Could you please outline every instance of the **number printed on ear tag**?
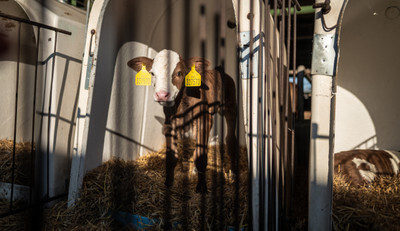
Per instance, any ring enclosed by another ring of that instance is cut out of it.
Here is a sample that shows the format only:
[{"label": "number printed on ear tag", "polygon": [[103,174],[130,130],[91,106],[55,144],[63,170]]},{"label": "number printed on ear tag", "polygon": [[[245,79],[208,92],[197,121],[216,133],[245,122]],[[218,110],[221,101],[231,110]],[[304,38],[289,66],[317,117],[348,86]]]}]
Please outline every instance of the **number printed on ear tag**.
[{"label": "number printed on ear tag", "polygon": [[135,81],[136,85],[141,85],[146,86],[151,85],[151,74],[146,70],[146,66],[142,64],[142,69],[136,74],[136,78]]},{"label": "number printed on ear tag", "polygon": [[201,86],[201,76],[195,69],[195,65],[193,65],[190,72],[186,75],[185,80],[185,86],[188,87],[197,87]]}]

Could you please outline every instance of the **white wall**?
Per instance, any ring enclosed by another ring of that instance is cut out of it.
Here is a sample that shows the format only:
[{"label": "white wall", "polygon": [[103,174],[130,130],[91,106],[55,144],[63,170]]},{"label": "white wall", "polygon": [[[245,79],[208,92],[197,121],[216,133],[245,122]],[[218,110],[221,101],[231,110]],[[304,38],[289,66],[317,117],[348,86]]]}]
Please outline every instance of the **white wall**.
[{"label": "white wall", "polygon": [[340,53],[338,66],[337,81],[338,87],[337,91],[336,122],[335,152],[359,148],[387,149],[400,150],[399,130],[400,126],[400,107],[398,102],[400,98],[398,89],[400,85],[400,78],[398,68],[400,61],[400,48],[399,44],[400,28],[400,12],[394,8],[390,8],[386,14],[388,7],[394,6],[400,9],[400,0],[386,1],[375,0],[358,2],[360,1],[350,0],[345,9],[339,43]]},{"label": "white wall", "polygon": [[[15,103],[16,95],[17,64],[18,54],[18,41],[19,23],[15,21],[1,18],[0,23],[0,31],[1,35],[0,48],[0,106],[0,139],[13,139],[14,129]],[[17,133],[17,141],[26,140],[31,140],[32,113],[32,99],[34,80],[34,68],[36,48],[36,39],[33,27],[25,24],[21,24],[21,47],[19,73],[19,83]],[[28,17],[21,7],[14,1],[0,2],[0,8],[3,13],[14,15],[23,18],[28,19]]]},{"label": "white wall", "polygon": [[[72,32],[72,36],[58,33],[57,52],[55,61],[53,87],[51,107],[51,116],[49,152],[50,158],[50,197],[65,192],[69,177],[71,157],[77,107],[78,90],[83,49],[85,24],[85,12],[53,0],[42,1],[22,0],[0,2],[1,11],[4,13],[26,18],[30,20]],[[46,160],[49,98],[55,38],[55,32],[44,29],[40,29],[40,40],[35,128],[35,137],[36,147],[39,151],[36,166],[37,182],[40,186],[41,194],[45,194],[46,184]],[[34,66],[36,55],[37,27],[22,25],[22,42],[21,54],[20,79],[17,140],[31,141],[33,92],[35,70]],[[5,59],[0,59],[0,78],[5,84],[0,85],[1,107],[7,109],[0,112],[0,118],[2,122],[0,129],[0,138],[13,139],[13,126],[15,94],[16,57]],[[6,32],[12,39],[12,54],[17,54],[16,47],[18,22],[14,22],[17,26]]]},{"label": "white wall", "polygon": [[133,159],[140,155],[146,154],[147,152],[159,149],[164,144],[164,137],[161,133],[162,125],[156,118],[163,118],[163,111],[161,106],[153,100],[153,93],[152,86],[135,86],[135,74],[137,73],[127,66],[127,60],[131,60],[133,53],[136,56],[144,56],[153,58],[158,53],[144,44],[135,42],[126,42],[120,49],[118,53],[114,71],[112,89],[111,88],[110,106],[107,117],[107,122],[105,134],[103,156],[103,161],[109,160],[113,156],[117,156],[126,159]]},{"label": "white wall", "polygon": [[[87,131],[87,137],[82,140],[86,149],[81,151],[85,156],[85,171],[92,169],[113,156],[117,156],[129,159],[134,159],[150,150],[157,150],[161,148],[165,139],[161,133],[161,127],[164,116],[161,106],[152,101],[153,89],[134,85],[134,78],[135,72],[126,65],[129,60],[138,56],[153,56],[162,49],[169,48],[178,52],[183,57],[201,56],[199,30],[199,1],[192,1],[188,11],[189,20],[184,19],[185,1],[172,1],[172,7],[155,0],[149,1],[126,1],[105,0],[96,2],[93,8],[88,31],[96,29],[95,52],[96,61],[93,75],[94,79],[91,85],[93,89],[88,97],[88,114],[90,114],[86,121]],[[207,25],[206,58],[216,65],[215,56],[215,20],[216,4],[212,1],[206,1]],[[227,73],[236,79],[236,30],[227,28],[226,50]],[[234,19],[232,3],[227,0],[227,19]],[[86,103],[82,101],[82,108],[86,107]],[[89,94],[84,89],[82,95]],[[169,6],[171,11],[167,13]]]}]

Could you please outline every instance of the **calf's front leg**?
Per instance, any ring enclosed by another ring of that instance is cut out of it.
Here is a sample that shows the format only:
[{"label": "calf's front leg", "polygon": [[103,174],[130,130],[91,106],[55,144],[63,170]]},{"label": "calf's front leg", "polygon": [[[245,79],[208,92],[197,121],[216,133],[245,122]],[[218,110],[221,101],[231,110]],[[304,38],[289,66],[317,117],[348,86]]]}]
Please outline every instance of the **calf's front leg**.
[{"label": "calf's front leg", "polygon": [[236,109],[233,107],[229,107],[224,114],[227,124],[227,133],[226,138],[227,150],[229,159],[227,162],[228,169],[231,170],[231,174],[235,175],[238,174],[238,170],[237,161],[239,157],[239,152],[237,149],[237,141],[238,143],[236,136]]},{"label": "calf's front leg", "polygon": [[170,128],[168,132],[167,130],[164,135],[165,135],[166,143],[166,176],[165,185],[170,188],[173,184],[174,178],[174,170],[177,164],[177,159],[174,146],[173,136]]},{"label": "calf's front leg", "polygon": [[197,120],[196,143],[196,147],[194,155],[194,161],[197,171],[198,176],[198,180],[196,188],[196,193],[207,193],[206,171],[207,165],[207,161],[208,141],[209,135],[212,125],[212,116],[206,112],[202,112],[204,113]]},{"label": "calf's front leg", "polygon": [[174,114],[175,110],[167,107],[163,107],[163,109],[165,117],[165,122],[163,126],[162,133],[164,134],[166,142],[166,177],[165,184],[168,188],[169,187],[173,185],[174,177],[174,170],[177,164],[178,158],[177,160],[176,153],[176,148],[173,131],[173,128],[171,124],[171,116]]}]

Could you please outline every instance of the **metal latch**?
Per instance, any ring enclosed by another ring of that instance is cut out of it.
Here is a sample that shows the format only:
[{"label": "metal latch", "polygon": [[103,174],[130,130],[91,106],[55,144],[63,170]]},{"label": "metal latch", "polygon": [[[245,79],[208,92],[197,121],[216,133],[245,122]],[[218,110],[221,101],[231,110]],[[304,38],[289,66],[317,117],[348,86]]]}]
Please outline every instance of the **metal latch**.
[{"label": "metal latch", "polygon": [[85,82],[85,89],[87,90],[89,87],[90,75],[93,64],[93,59],[94,53],[92,52],[92,48],[93,36],[95,35],[95,31],[93,28],[91,31],[91,35],[89,47],[88,61],[87,66]]}]

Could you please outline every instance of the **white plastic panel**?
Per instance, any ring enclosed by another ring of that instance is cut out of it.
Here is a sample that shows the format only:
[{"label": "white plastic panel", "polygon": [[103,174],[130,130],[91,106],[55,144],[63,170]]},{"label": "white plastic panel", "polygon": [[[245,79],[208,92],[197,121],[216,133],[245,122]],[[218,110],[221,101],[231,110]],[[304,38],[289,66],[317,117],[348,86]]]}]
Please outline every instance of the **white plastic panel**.
[{"label": "white plastic panel", "polygon": [[[348,3],[344,13],[340,39],[340,56],[338,64],[338,75],[337,79],[338,87],[336,113],[336,129],[335,152],[357,148],[372,148],[400,150],[400,145],[398,133],[400,126],[400,113],[398,88],[400,84],[398,63],[400,63],[400,47],[398,42],[400,35],[400,1],[387,1],[373,0],[360,2],[352,0]],[[351,103],[351,111],[349,107]]]}]

